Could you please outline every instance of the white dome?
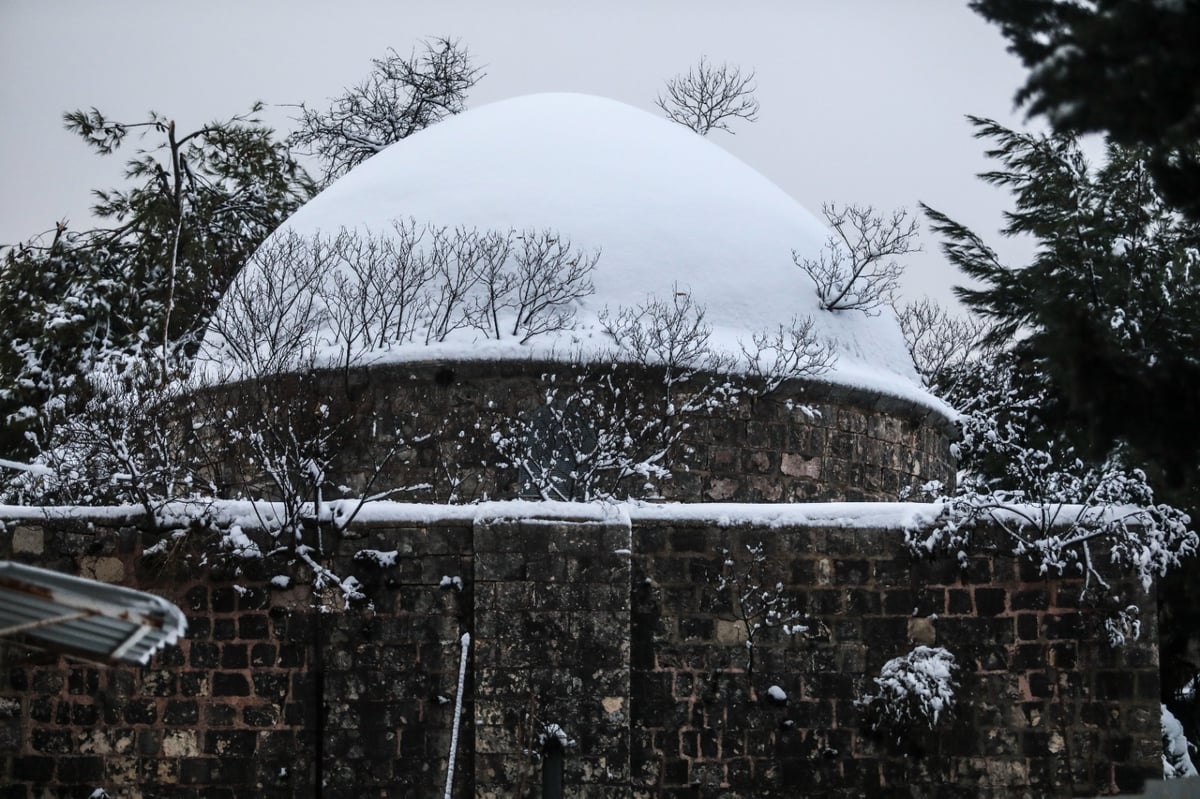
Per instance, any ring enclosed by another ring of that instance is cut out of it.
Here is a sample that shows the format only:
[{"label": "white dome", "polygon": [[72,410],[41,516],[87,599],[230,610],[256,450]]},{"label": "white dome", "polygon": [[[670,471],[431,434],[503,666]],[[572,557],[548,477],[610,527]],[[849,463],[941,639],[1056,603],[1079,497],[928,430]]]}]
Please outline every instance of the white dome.
[{"label": "white dome", "polygon": [[[446,357],[563,357],[607,344],[595,320],[601,311],[645,303],[649,294],[667,300],[678,287],[705,308],[715,345],[735,352],[753,333],[808,316],[816,319],[818,334],[836,342],[840,358],[824,379],[877,390],[945,408],[920,388],[891,310],[870,317],[858,311],[822,311],[811,279],[794,264],[792,252],[815,256],[829,234],[807,210],[767,179],[707,139],[679,125],[613,100],[574,94],[542,94],[497,102],[450,118],[393,145],[351,171],[295,213],[276,233],[334,234],[343,229],[390,231],[394,219],[483,230],[551,230],[580,250],[601,252],[593,278],[595,293],[579,302],[576,330],[519,343],[516,339],[496,342],[467,329],[439,345],[406,345],[371,360],[423,360]],[[218,337],[209,334],[205,353],[227,361]]]}]

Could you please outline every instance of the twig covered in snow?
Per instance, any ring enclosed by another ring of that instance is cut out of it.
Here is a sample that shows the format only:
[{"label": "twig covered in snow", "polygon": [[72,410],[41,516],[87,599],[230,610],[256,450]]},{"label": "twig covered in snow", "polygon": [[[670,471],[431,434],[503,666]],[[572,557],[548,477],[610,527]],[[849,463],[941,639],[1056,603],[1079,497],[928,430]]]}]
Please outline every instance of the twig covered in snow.
[{"label": "twig covered in snow", "polygon": [[719,599],[743,630],[747,659],[747,673],[753,678],[756,639],[766,630],[778,629],[785,635],[814,635],[826,632],[820,623],[812,620],[800,607],[797,598],[785,588],[781,581],[772,577],[771,567],[762,544],[746,545],[748,559],[738,560],[736,554],[726,549],[720,550],[724,558],[721,573],[709,579]]},{"label": "twig covered in snow", "polygon": [[444,795],[444,799],[451,799],[453,783],[464,692],[469,649],[471,641],[470,633],[464,632],[460,640],[461,653],[456,696],[447,774]]},{"label": "twig covered in snow", "polygon": [[[969,397],[959,422],[963,435],[951,448],[965,469],[952,496],[939,496],[943,511],[933,525],[908,530],[907,545],[916,555],[948,554],[964,563],[979,550],[1006,552],[1035,564],[1043,575],[1083,578],[1082,597],[1113,612],[1105,627],[1112,645],[1135,639],[1141,630],[1123,584],[1135,579],[1143,590],[1196,552],[1200,542],[1187,513],[1157,501],[1144,470],[1126,468],[1120,449],[1099,465],[1088,465],[1055,433],[1045,430],[1038,414],[1048,401],[1046,387],[1031,389],[1021,383],[1011,364],[1004,360],[983,367],[982,388]],[[942,493],[941,485],[929,484],[926,493],[936,497]]]}]

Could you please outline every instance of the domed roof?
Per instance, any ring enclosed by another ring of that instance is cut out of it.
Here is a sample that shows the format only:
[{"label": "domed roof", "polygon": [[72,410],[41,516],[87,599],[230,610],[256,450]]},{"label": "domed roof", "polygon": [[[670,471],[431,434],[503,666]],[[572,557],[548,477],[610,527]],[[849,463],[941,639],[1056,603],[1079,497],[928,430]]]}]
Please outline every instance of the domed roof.
[{"label": "domed roof", "polygon": [[[808,211],[767,179],[712,142],[679,125],[616,101],[578,94],[543,94],[496,102],[447,119],[389,147],[348,173],[295,213],[275,234],[335,234],[341,230],[385,232],[399,219],[449,228],[507,231],[550,230],[578,250],[601,253],[592,278],[595,293],[578,300],[574,330],[533,339],[492,341],[472,330],[460,330],[441,344],[408,344],[374,356],[372,360],[567,356],[612,345],[597,321],[601,312],[687,292],[706,312],[705,321],[713,327],[712,344],[733,353],[756,332],[812,315],[819,336],[835,341],[840,357],[824,379],[859,386],[945,408],[921,389],[891,309],[872,317],[858,311],[821,311],[812,280],[793,263],[793,252],[815,257],[830,234]],[[210,333],[204,351],[228,362],[219,337]]]}]

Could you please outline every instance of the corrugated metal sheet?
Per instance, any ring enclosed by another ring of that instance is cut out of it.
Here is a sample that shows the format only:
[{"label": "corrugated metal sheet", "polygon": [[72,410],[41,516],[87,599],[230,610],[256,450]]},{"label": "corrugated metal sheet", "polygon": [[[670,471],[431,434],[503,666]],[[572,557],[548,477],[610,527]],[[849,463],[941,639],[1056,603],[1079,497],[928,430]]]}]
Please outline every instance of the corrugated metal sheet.
[{"label": "corrugated metal sheet", "polygon": [[152,594],[13,562],[0,561],[0,637],[13,637],[35,646],[94,660],[145,664],[156,651],[179,640],[186,632],[186,617],[177,606]]}]

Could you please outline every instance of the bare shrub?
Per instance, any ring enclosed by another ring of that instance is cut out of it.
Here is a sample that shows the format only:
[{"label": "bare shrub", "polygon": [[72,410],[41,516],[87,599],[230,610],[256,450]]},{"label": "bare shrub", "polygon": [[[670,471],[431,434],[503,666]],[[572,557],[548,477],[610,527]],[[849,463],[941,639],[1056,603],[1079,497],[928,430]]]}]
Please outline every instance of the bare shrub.
[{"label": "bare shrub", "polygon": [[972,363],[990,358],[998,352],[998,347],[987,343],[987,335],[990,329],[986,322],[974,316],[954,316],[941,306],[927,298],[896,306],[897,316],[913,363],[924,384],[940,396],[946,397],[953,396],[955,386]]},{"label": "bare shrub", "polygon": [[595,292],[591,277],[600,256],[599,250],[590,255],[574,250],[571,242],[550,231],[527,231],[518,237],[520,243],[515,256],[515,274],[512,281],[515,312],[512,335],[522,335],[522,344],[539,334],[568,329],[575,318],[573,304]]},{"label": "bare shrub", "polygon": [[[273,374],[296,368],[314,357],[312,332],[325,324],[326,305],[320,301],[320,292],[327,274],[336,262],[337,254],[335,247],[341,238],[307,237],[288,232],[268,238],[233,281],[209,323],[211,330],[219,335],[226,351],[249,376]],[[226,364],[215,364],[220,369]]]},{"label": "bare shrub", "polygon": [[815,283],[822,308],[826,310],[857,310],[876,316],[878,307],[891,301],[904,268],[895,258],[918,250],[915,240],[918,232],[917,220],[909,218],[907,210],[899,209],[886,218],[870,207],[850,205],[839,209],[835,204],[825,204],[822,208],[823,214],[834,231],[816,259],[804,258],[793,252],[793,260]]},{"label": "bare shrub", "polygon": [[829,339],[822,340],[815,334],[813,317],[793,318],[790,323],[753,334],[750,345],[739,341],[749,374],[757,383],[756,390],[762,394],[772,393],[784,382],[791,379],[816,377],[830,370],[837,361],[836,343]]}]

